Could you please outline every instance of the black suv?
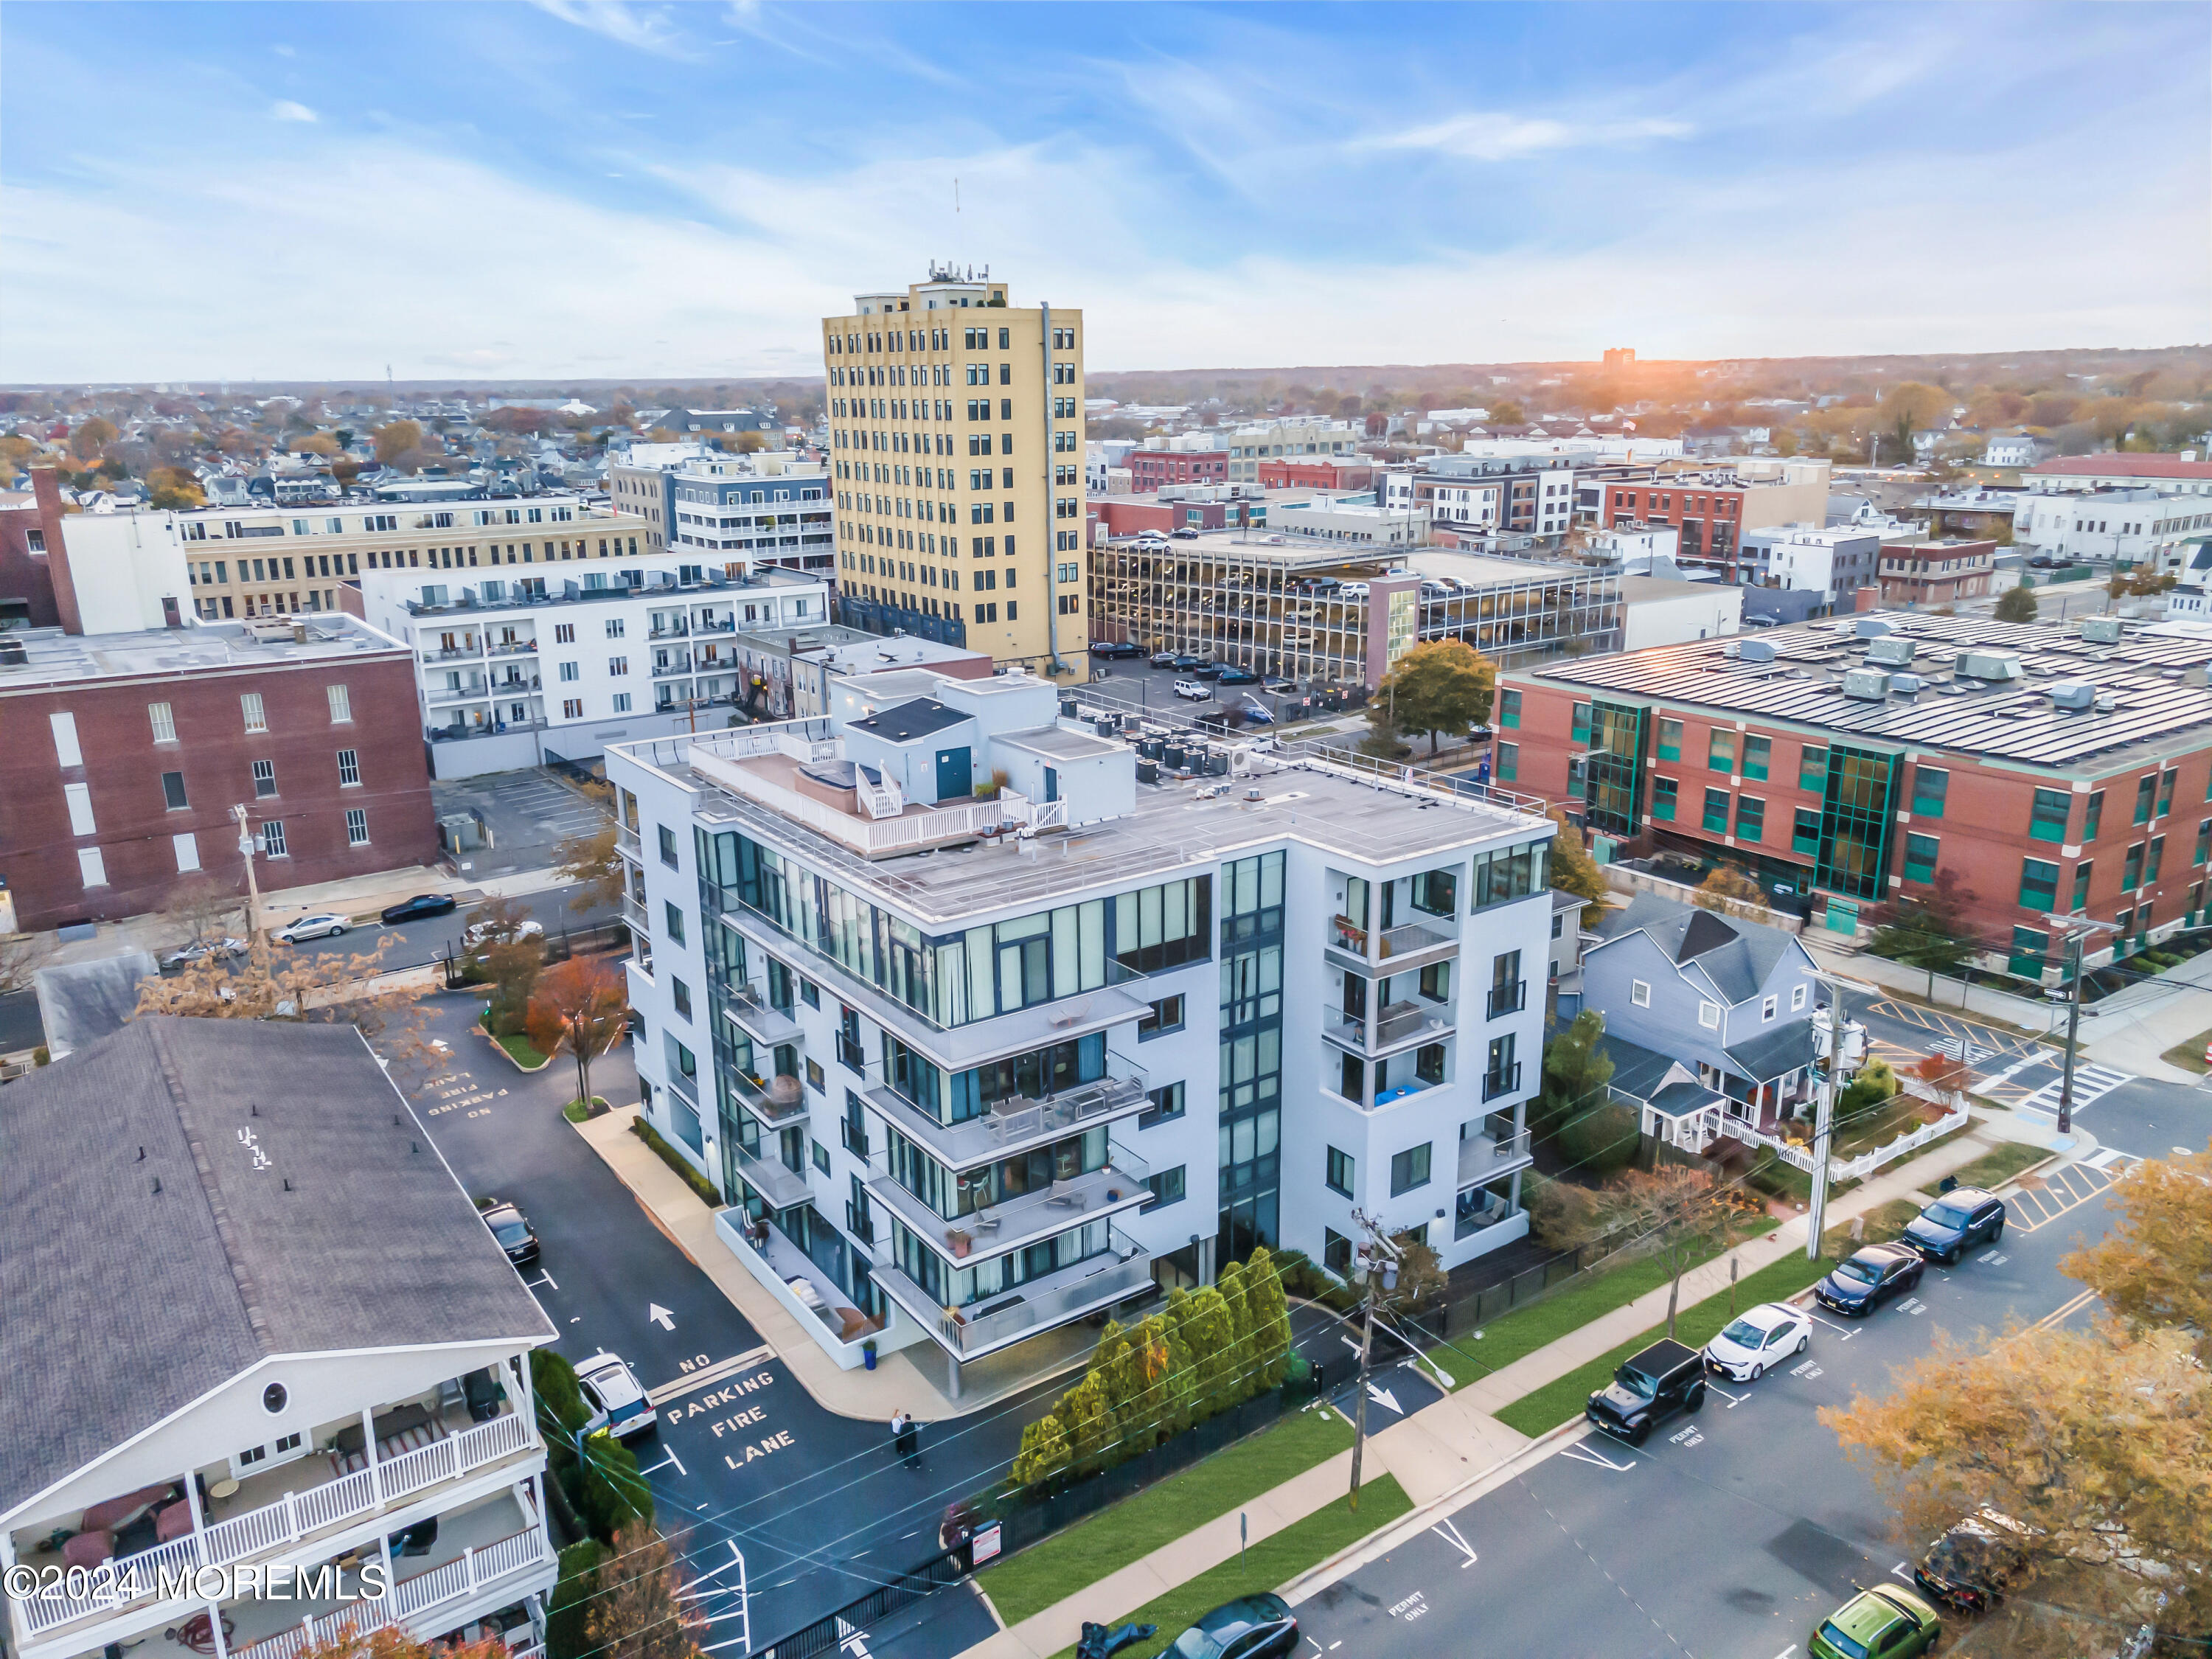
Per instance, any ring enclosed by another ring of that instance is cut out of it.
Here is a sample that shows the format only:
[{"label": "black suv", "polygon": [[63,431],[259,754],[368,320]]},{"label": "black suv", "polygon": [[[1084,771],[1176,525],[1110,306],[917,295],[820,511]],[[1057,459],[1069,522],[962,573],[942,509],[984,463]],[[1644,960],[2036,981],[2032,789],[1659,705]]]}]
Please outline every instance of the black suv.
[{"label": "black suv", "polygon": [[1636,1444],[1644,1443],[1656,1424],[1678,1411],[1695,1413],[1703,1406],[1706,1389],[1698,1351],[1671,1340],[1662,1340],[1630,1358],[1617,1370],[1613,1383],[1589,1396],[1585,1417],[1601,1430]]},{"label": "black suv", "polygon": [[1960,1187],[1939,1196],[1905,1227],[1900,1240],[1930,1260],[1947,1264],[1956,1263],[1967,1250],[1984,1241],[1994,1243],[2002,1237],[2007,1216],[2002,1200],[1979,1188]]}]

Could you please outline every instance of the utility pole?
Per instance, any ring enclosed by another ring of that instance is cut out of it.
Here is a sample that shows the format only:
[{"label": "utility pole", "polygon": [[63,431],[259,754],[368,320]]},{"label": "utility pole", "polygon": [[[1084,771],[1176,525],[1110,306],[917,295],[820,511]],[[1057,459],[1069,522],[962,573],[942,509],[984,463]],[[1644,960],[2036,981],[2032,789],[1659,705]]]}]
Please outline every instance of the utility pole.
[{"label": "utility pole", "polygon": [[1356,1207],[1352,1218],[1368,1237],[1359,1255],[1368,1263],[1358,1371],[1355,1384],[1355,1439],[1348,1505],[1356,1513],[1359,1490],[1366,1426],[1372,1334],[1379,1291],[1395,1289],[1399,1252],[1375,1220]]},{"label": "utility pole", "polygon": [[2061,1136],[2070,1135],[2072,1104],[2081,1006],[2083,943],[2091,932],[2114,927],[2079,915],[2046,917],[2053,926],[2068,933],[2069,994],[2067,1030],[2057,1131]]},{"label": "utility pole", "polygon": [[230,811],[240,830],[239,848],[244,860],[248,892],[247,915],[249,946],[258,951],[261,944],[258,910],[258,880],[254,866],[254,841],[248,820],[248,809],[242,804],[234,805]]},{"label": "utility pole", "polygon": [[1814,1138],[1815,1160],[1808,1210],[1808,1231],[1805,1259],[1816,1261],[1820,1255],[1830,1164],[1834,1110],[1840,1073],[1847,1070],[1846,1037],[1849,1028],[1842,1015],[1842,996],[1844,987],[1871,992],[1871,988],[1817,970],[1813,976],[1829,994],[1826,1065],[1816,1116]]}]

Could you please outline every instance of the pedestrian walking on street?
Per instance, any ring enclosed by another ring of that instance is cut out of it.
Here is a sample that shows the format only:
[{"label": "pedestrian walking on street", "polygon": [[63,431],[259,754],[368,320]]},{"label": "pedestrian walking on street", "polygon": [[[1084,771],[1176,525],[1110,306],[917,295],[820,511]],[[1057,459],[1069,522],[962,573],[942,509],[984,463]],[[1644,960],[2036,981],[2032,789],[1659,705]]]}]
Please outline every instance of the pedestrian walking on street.
[{"label": "pedestrian walking on street", "polygon": [[902,1407],[894,1413],[891,1423],[894,1446],[898,1455],[908,1468],[919,1468],[919,1430],[915,1419]]}]

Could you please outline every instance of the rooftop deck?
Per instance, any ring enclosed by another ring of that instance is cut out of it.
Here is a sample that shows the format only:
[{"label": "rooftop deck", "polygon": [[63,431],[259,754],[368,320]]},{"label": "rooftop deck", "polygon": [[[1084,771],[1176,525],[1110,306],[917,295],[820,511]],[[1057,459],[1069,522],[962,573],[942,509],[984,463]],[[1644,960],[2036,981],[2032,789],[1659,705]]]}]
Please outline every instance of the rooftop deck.
[{"label": "rooftop deck", "polygon": [[[1382,857],[1395,862],[1531,839],[1549,830],[1540,820],[1495,805],[1361,774],[1333,762],[1243,751],[1231,777],[1139,784],[1133,812],[1061,833],[980,841],[983,829],[1005,823],[1000,802],[875,817],[843,811],[790,787],[795,764],[759,763],[781,741],[812,743],[823,759],[836,753],[826,720],[612,745],[612,749],[697,793],[696,813],[709,827],[728,826],[767,842],[928,924],[945,924],[1050,900],[1065,903],[1075,893],[1169,874],[1293,839],[1368,865]],[[915,858],[864,853],[894,824],[911,837]]]}]

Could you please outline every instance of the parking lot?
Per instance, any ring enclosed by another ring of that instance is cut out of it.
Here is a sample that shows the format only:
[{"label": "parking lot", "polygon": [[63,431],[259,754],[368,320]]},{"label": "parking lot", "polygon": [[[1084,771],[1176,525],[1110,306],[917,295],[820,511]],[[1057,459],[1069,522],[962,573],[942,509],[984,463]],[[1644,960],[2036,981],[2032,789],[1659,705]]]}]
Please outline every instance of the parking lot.
[{"label": "parking lot", "polygon": [[[1093,656],[1092,684],[1099,691],[1140,707],[1188,717],[1227,708],[1258,706],[1280,722],[1290,723],[1303,718],[1328,720],[1331,713],[1316,706],[1310,714],[1304,708],[1307,693],[1269,690],[1264,682],[1224,685],[1216,680],[1199,680],[1188,671],[1152,667],[1146,657],[1109,660]],[[1178,696],[1174,687],[1179,680],[1202,685],[1207,694],[1204,701]]]},{"label": "parking lot", "polygon": [[478,878],[544,866],[549,851],[568,835],[593,832],[605,822],[605,815],[579,791],[546,772],[535,769],[432,784],[434,803],[439,817],[475,811],[481,812],[491,830],[493,846],[462,855],[465,872]]}]

